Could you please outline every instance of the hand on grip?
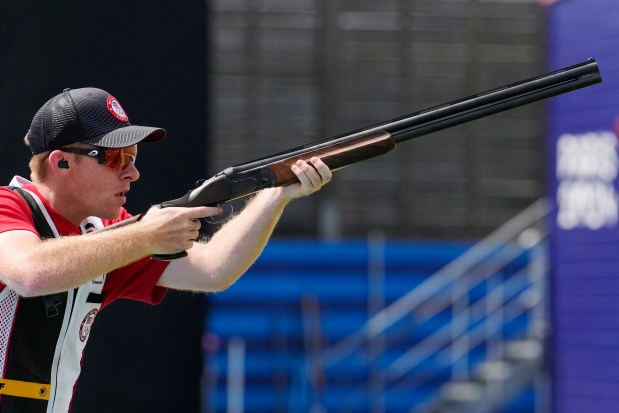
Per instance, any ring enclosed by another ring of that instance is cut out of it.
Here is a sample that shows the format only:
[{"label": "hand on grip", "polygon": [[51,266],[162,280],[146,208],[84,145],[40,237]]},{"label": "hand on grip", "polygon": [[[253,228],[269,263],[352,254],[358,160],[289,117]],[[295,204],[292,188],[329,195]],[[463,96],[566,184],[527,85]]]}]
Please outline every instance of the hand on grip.
[{"label": "hand on grip", "polygon": [[158,206],[150,209],[147,213],[143,215],[140,221],[141,225],[146,227],[144,233],[148,240],[153,246],[151,256],[158,259],[167,260],[179,258],[188,255],[185,251],[193,246],[194,241],[198,238],[201,225],[200,219],[210,217],[221,213],[221,208],[217,207],[202,207],[186,208],[178,207],[162,208]]}]

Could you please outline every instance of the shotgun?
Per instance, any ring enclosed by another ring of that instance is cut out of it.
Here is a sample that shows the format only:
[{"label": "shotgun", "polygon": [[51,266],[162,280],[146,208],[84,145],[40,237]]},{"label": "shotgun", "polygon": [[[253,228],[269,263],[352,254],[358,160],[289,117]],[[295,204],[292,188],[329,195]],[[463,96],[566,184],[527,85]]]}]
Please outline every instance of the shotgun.
[{"label": "shotgun", "polygon": [[[161,207],[215,206],[253,193],[265,188],[283,186],[296,182],[296,177],[290,170],[291,165],[300,159],[308,160],[314,156],[320,158],[334,171],[358,162],[385,154],[393,150],[398,143],[545,99],[599,83],[602,79],[595,59],[591,58],[583,62],[539,76],[503,86],[484,92],[363,128],[287,150],[225,169],[208,180],[198,182],[197,186],[180,198],[161,203]],[[156,256],[162,259],[172,259],[186,254],[180,253],[169,256]],[[138,220],[139,215],[116,225],[126,224]]]},{"label": "shotgun", "polygon": [[595,58],[581,63],[543,75],[400,117],[357,130],[304,145],[228,168],[203,182],[180,198],[161,203],[161,207],[215,206],[269,187],[285,186],[297,180],[289,168],[299,159],[309,160],[313,156],[320,158],[333,170],[388,153],[399,143],[448,128],[601,82],[601,77]]}]

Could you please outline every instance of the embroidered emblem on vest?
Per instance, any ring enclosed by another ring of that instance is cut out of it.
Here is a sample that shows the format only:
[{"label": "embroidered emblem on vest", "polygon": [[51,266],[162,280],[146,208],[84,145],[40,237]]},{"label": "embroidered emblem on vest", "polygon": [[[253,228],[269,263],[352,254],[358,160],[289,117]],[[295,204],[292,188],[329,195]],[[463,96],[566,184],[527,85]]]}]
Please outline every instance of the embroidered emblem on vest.
[{"label": "embroidered emblem on vest", "polygon": [[94,310],[89,311],[84,318],[81,323],[79,333],[79,338],[81,342],[85,342],[87,340],[91,330],[91,328],[98,311],[97,309],[92,309]]}]

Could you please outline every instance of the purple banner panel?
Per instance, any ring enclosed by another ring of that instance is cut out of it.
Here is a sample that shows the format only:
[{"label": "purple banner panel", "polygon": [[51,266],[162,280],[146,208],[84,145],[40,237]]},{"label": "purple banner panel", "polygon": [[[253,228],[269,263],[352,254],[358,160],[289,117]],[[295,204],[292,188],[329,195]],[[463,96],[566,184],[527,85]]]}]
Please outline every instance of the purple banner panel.
[{"label": "purple banner panel", "polygon": [[619,413],[619,191],[618,187],[619,159],[617,132],[619,112],[619,0],[557,0],[548,2],[549,42],[548,46],[550,70],[565,66],[593,57],[597,60],[604,80],[601,84],[552,99],[549,103],[549,132],[548,161],[549,190],[555,206],[552,218],[551,253],[552,276],[551,287],[553,336],[550,349],[553,377],[553,404],[555,413]]}]

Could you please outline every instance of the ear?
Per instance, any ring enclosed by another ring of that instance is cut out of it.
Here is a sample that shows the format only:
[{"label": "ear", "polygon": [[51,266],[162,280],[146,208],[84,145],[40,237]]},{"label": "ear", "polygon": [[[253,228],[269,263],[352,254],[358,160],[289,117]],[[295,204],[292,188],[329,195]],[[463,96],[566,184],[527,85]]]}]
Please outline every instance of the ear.
[{"label": "ear", "polygon": [[56,171],[69,169],[69,163],[64,152],[57,150],[51,152],[48,158],[49,167]]}]

